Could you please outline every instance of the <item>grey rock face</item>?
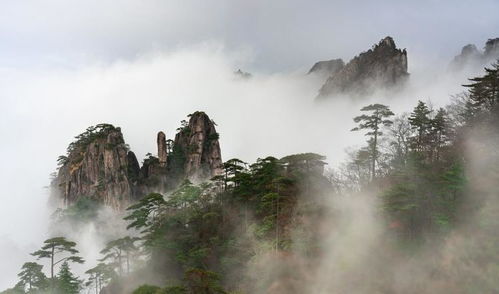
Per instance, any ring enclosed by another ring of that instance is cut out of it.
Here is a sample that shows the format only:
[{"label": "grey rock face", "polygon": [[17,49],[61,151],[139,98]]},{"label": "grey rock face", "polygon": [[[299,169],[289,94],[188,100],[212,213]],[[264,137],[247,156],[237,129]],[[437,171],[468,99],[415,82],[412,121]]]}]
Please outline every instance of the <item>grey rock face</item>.
[{"label": "grey rock face", "polygon": [[120,128],[115,128],[110,125],[101,125],[102,127],[84,136],[74,144],[69,153],[67,159],[60,168],[57,176],[53,184],[57,186],[62,202],[66,206],[76,201],[81,197],[91,197],[101,202],[118,210],[122,209],[130,203],[132,196],[132,190],[128,172],[130,168],[135,168],[129,164],[128,147],[125,145]]},{"label": "grey rock face", "polygon": [[484,55],[487,60],[498,59],[499,57],[499,38],[494,38],[496,39],[488,39],[486,43],[484,51]]},{"label": "grey rock face", "polygon": [[220,137],[216,131],[214,122],[203,112],[196,112],[191,115],[188,125],[181,128],[175,137],[173,147],[183,153],[184,157],[183,166],[185,177],[194,181],[198,181],[212,177],[221,173],[222,169],[222,161],[220,148],[218,138]]},{"label": "grey rock face", "polygon": [[408,76],[408,69],[407,54],[406,50],[397,49],[394,40],[390,37],[386,37],[371,49],[355,57],[350,61],[340,70],[330,76],[319,92],[319,97],[325,97],[332,94],[350,92],[348,93],[370,94],[376,87],[387,88],[392,87],[406,80]]},{"label": "grey rock face", "polygon": [[345,65],[344,61],[341,59],[331,59],[333,60],[324,61],[320,61],[314,64],[307,74],[309,74],[313,73],[324,74],[328,76],[335,74],[342,69]]},{"label": "grey rock face", "polygon": [[190,116],[190,121],[180,128],[171,149],[163,131],[157,135],[158,157],[150,155],[144,159],[141,167],[135,155],[125,143],[120,129],[111,125],[103,124],[88,128],[86,132],[78,136],[68,149],[68,155],[60,158],[60,167],[57,175],[52,184],[52,194],[58,198],[64,207],[72,204],[82,197],[90,197],[116,210],[123,210],[134,200],[139,198],[150,192],[163,192],[173,189],[185,179],[196,181],[203,181],[221,173],[222,163],[220,147],[214,122],[203,112],[196,112]]},{"label": "grey rock face", "polygon": [[160,131],[157,136],[157,140],[158,156],[160,166],[165,167],[167,163],[167,154],[166,137],[164,133]]}]

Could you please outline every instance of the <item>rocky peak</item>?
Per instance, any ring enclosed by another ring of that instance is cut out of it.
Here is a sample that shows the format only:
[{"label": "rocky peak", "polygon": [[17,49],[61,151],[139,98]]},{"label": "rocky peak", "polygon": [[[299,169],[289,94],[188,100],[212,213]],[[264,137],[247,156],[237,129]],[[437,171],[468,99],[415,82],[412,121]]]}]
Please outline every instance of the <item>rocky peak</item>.
[{"label": "rocky peak", "polygon": [[496,39],[488,39],[485,45],[484,54],[486,58],[491,59],[495,59],[499,58],[499,38],[494,38]]},{"label": "rocky peak", "polygon": [[238,69],[238,70],[234,72],[234,76],[235,75],[240,78],[244,79],[248,79],[252,77],[252,74],[241,70],[242,69]]},{"label": "rocky peak", "polygon": [[166,136],[161,130],[157,135],[157,141],[158,157],[160,166],[165,167],[167,163],[167,149]]},{"label": "rocky peak", "polygon": [[463,56],[471,56],[480,54],[480,53],[477,48],[474,44],[469,44],[463,47],[460,55]]},{"label": "rocky peak", "polygon": [[122,209],[131,202],[132,192],[129,170],[137,167],[129,164],[130,154],[120,129],[108,124],[101,124],[94,127],[87,128],[85,132],[76,137],[76,141],[70,144],[67,151],[67,156],[60,156],[59,161],[60,167],[56,178],[53,183],[60,198],[65,206],[73,203],[81,197],[91,197],[103,203],[116,209]]},{"label": "rocky peak", "polygon": [[162,132],[158,133],[157,138],[158,158],[148,153],[141,167],[136,156],[125,143],[120,128],[107,124],[101,124],[94,127],[90,127],[83,133],[76,137],[76,141],[70,144],[67,151],[67,155],[59,158],[60,165],[57,176],[52,183],[52,194],[62,201],[62,206],[67,206],[72,204],[82,197],[90,197],[117,210],[121,210],[127,207],[133,199],[137,199],[150,192],[166,192],[173,189],[185,179],[189,179],[193,181],[203,181],[221,173],[222,163],[220,147],[214,122],[203,112],[195,112],[190,117],[189,122],[183,121],[174,141],[166,139],[166,135]]},{"label": "rocky peak", "polygon": [[366,94],[372,93],[377,87],[388,88],[395,86],[406,80],[408,76],[408,71],[407,53],[405,49],[401,50],[396,47],[394,40],[390,36],[383,39],[371,49],[358,55],[351,60],[340,70],[330,76],[319,92],[319,97],[325,97],[337,93],[343,93],[347,92],[351,93]]},{"label": "rocky peak", "polygon": [[381,43],[377,46],[385,46],[393,49],[396,50],[396,46],[394,41],[392,37],[388,36],[386,37],[379,42]]},{"label": "rocky peak", "polygon": [[183,166],[185,177],[192,180],[197,181],[212,177],[221,173],[222,165],[221,153],[218,139],[219,135],[216,131],[214,122],[203,112],[196,112],[190,115],[189,122],[184,124],[176,135],[173,145],[173,152],[182,153],[182,159],[177,158],[173,165],[179,165],[178,161],[184,161],[180,164]]},{"label": "rocky peak", "polygon": [[308,74],[316,73],[325,75],[330,76],[336,73],[342,69],[345,65],[344,61],[341,59],[331,59],[333,60],[322,61],[316,62],[309,71]]}]

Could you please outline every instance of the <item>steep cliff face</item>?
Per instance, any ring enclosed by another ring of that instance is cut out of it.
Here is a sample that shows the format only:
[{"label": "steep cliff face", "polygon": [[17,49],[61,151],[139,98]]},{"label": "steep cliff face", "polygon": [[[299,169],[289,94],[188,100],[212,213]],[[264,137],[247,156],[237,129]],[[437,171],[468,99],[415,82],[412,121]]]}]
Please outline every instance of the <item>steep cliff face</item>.
[{"label": "steep cliff face", "polygon": [[316,73],[325,75],[330,76],[334,74],[335,74],[342,69],[345,65],[344,61],[341,59],[331,59],[333,60],[321,61],[315,63],[309,71],[308,74]]},{"label": "steep cliff face", "polygon": [[488,39],[485,45],[484,51],[484,55],[486,59],[495,59],[499,58],[499,38],[495,38],[493,39]]},{"label": "steep cliff face", "polygon": [[469,44],[463,47],[460,54],[454,57],[452,61],[449,66],[450,70],[462,70],[466,68],[472,67],[480,67],[487,66],[499,59],[499,38],[495,38],[493,39],[488,39],[485,44],[483,52],[477,49],[477,47],[473,44]]},{"label": "steep cliff face", "polygon": [[392,87],[399,84],[407,79],[408,75],[407,51],[398,49],[397,48],[394,41],[391,37],[386,37],[371,49],[357,56],[350,61],[340,70],[330,76],[319,92],[319,97],[325,97],[337,93],[341,93],[348,92],[353,93],[370,94],[376,87],[387,88]]},{"label": "steep cliff face", "polygon": [[190,117],[189,123],[181,127],[175,137],[173,145],[173,151],[176,156],[172,160],[172,167],[178,166],[182,166],[185,177],[194,181],[199,181],[220,174],[222,169],[222,161],[220,148],[218,139],[219,135],[216,131],[214,122],[203,112],[195,112]]},{"label": "steep cliff face", "polygon": [[160,131],[157,136],[158,157],[158,158],[160,166],[165,167],[167,163],[167,150],[166,135],[161,131]]},{"label": "steep cliff face", "polygon": [[222,162],[220,148],[214,122],[203,112],[196,112],[190,116],[189,122],[184,122],[174,140],[166,140],[166,135],[160,131],[157,136],[157,157],[148,153],[141,167],[136,156],[125,143],[120,129],[111,125],[103,124],[89,128],[75,139],[68,148],[67,156],[61,156],[59,160],[60,166],[58,173],[52,184],[52,193],[59,198],[64,206],[70,205],[82,197],[90,197],[117,210],[121,210],[127,207],[132,201],[141,197],[150,192],[166,192],[173,189],[185,179],[198,182],[208,179],[221,172]]},{"label": "steep cliff face", "polygon": [[68,205],[75,202],[81,197],[91,197],[103,203],[116,209],[120,209],[129,204],[132,198],[132,189],[129,171],[135,168],[135,162],[130,163],[130,157],[128,148],[124,141],[120,128],[105,124],[89,128],[84,133],[76,137],[76,141],[69,146],[67,157],[60,157],[61,167],[53,184],[57,186],[59,194],[64,205]]}]

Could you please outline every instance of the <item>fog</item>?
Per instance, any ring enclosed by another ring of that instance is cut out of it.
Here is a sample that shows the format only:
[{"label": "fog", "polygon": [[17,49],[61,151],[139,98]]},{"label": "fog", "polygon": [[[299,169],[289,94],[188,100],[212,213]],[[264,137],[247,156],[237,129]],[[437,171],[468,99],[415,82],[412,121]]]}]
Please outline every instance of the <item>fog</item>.
[{"label": "fog", "polygon": [[[65,149],[75,136],[91,125],[106,122],[121,127],[126,141],[140,159],[148,152],[156,153],[155,138],[158,131],[162,130],[172,139],[180,121],[196,110],[205,111],[218,124],[217,129],[221,135],[222,156],[225,160],[236,157],[249,162],[268,155],[279,157],[293,153],[314,152],[326,155],[330,166],[337,166],[345,156],[344,148],[364,143],[364,136],[349,131],[353,126],[352,117],[358,114],[360,107],[371,102],[381,102],[390,105],[397,112],[410,110],[418,99],[430,100],[436,105],[443,105],[449,101],[449,95],[459,92],[461,77],[446,78],[433,68],[424,67],[423,61],[411,71],[411,81],[403,92],[380,92],[370,97],[355,100],[348,97],[334,97],[323,103],[314,102],[318,90],[324,81],[324,77],[308,75],[302,70],[271,74],[253,72],[253,78],[243,79],[233,73],[239,65],[248,62],[246,53],[226,50],[221,43],[205,43],[173,51],[151,52],[132,61],[121,61],[110,64],[94,64],[74,70],[57,69],[30,71],[5,69],[1,87],[2,131],[1,153],[4,157],[1,175],[3,185],[1,215],[2,249],[3,259],[10,262],[2,263],[0,275],[4,280],[0,284],[4,287],[11,285],[16,277],[14,272],[46,236],[48,215],[52,212],[47,209],[47,189],[49,174],[55,171],[57,157],[65,153]],[[440,68],[443,73],[446,67],[443,63]]]},{"label": "fog", "polygon": [[26,1],[7,0],[2,2],[0,16],[0,64],[11,66],[60,66],[72,68],[90,62],[96,58],[109,62],[121,59],[132,59],[146,51],[170,49],[211,40],[223,42],[232,50],[244,50],[252,52],[256,57],[250,65],[250,71],[258,70],[268,72],[289,70],[308,65],[318,60],[337,58],[350,59],[352,55],[365,49],[385,36],[390,35],[404,47],[419,51],[426,55],[448,59],[458,53],[464,44],[475,43],[480,48],[487,39],[493,37],[499,24],[496,13],[499,9],[499,3],[494,0],[470,1],[443,1],[423,0],[419,2],[387,0],[374,2],[369,0],[337,1],[315,0],[311,1],[291,0],[262,1],[224,0],[213,2],[198,0],[123,0],[118,4],[111,0],[66,1],[62,0]]},{"label": "fog", "polygon": [[[70,2],[52,0],[40,5],[37,1],[6,1],[0,11],[0,151],[2,161],[0,176],[0,290],[14,285],[18,270],[48,235],[50,210],[47,205],[49,176],[56,168],[56,161],[76,135],[89,126],[105,122],[121,127],[126,141],[140,159],[148,152],[156,153],[156,133],[162,129],[171,139],[182,118],[197,110],[205,111],[216,123],[224,160],[236,157],[249,162],[267,155],[279,157],[293,153],[314,152],[326,155],[330,166],[337,166],[345,157],[345,147],[362,145],[365,139],[361,134],[351,133],[352,120],[361,106],[374,102],[389,104],[395,112],[409,111],[418,99],[431,101],[436,106],[446,105],[450,95],[463,91],[460,86],[471,73],[447,74],[446,69],[449,62],[465,43],[474,42],[480,47],[499,25],[495,12],[499,9],[497,1],[484,1],[477,5],[467,1],[449,3],[430,1],[406,5],[396,1],[386,1],[377,17],[370,17],[375,5],[369,1],[347,4],[336,1],[290,2],[278,1],[268,6],[262,1],[222,1],[216,4],[199,1],[149,1],[140,4],[136,1],[124,1],[118,9],[111,1]],[[410,82],[402,92],[380,92],[360,100],[338,97],[319,103],[313,102],[325,77],[305,74],[315,61],[340,57],[347,61],[387,35],[393,35],[398,46],[408,50]],[[242,79],[232,73],[239,68],[252,72],[252,79]],[[87,257],[95,257],[95,252],[88,252]],[[92,237],[85,234],[88,245]]]}]

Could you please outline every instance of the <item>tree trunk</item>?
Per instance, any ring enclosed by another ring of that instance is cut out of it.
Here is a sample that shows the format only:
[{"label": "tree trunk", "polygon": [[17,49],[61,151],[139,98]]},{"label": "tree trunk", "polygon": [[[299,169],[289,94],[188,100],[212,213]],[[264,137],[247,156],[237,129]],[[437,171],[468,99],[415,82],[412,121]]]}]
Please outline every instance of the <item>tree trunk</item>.
[{"label": "tree trunk", "polygon": [[372,170],[372,174],[371,179],[373,182],[375,178],[375,168],[377,157],[377,135],[378,129],[376,125],[374,132],[373,150]]},{"label": "tree trunk", "polygon": [[54,262],[55,246],[53,246],[51,250],[51,282],[52,293],[54,293],[55,284],[54,283]]}]

